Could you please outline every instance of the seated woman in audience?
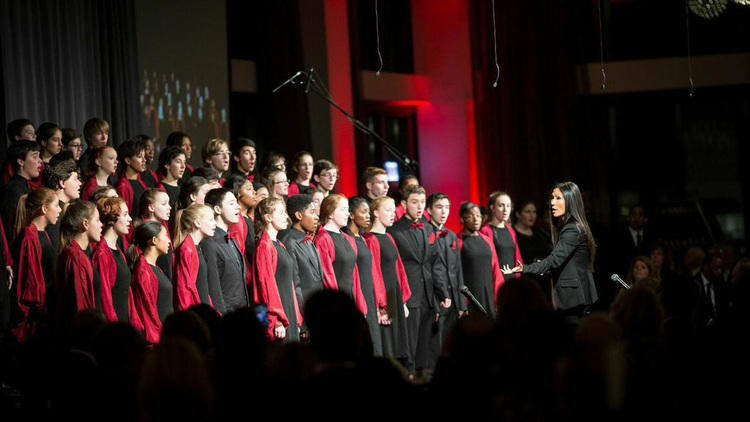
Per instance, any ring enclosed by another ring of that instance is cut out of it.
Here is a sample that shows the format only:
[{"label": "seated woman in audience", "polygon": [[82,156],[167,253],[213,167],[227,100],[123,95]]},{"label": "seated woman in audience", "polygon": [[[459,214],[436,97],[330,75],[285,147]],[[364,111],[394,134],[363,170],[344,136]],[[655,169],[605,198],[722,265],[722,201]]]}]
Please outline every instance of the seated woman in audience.
[{"label": "seated woman in audience", "polygon": [[374,264],[373,254],[369,249],[362,235],[369,229],[371,221],[369,203],[362,197],[351,197],[349,201],[349,222],[347,226],[341,229],[354,238],[357,248],[357,267],[361,290],[369,311],[366,315],[366,319],[373,345],[373,352],[375,356],[383,356],[380,324],[387,324],[388,320],[385,288],[380,268]]},{"label": "seated woman in audience", "polygon": [[[466,202],[461,204],[459,212],[463,228],[459,236],[462,269],[466,286],[491,318],[496,315],[496,307],[495,302],[498,290],[504,282],[495,249],[495,244],[490,236],[481,232],[482,218],[480,208],[474,203]],[[473,301],[468,301],[469,312],[482,312]]]},{"label": "seated woman in audience", "polygon": [[263,179],[271,197],[275,197],[283,199],[285,202],[288,197],[289,181],[285,172],[276,167],[268,167],[264,172]]},{"label": "seated woman in audience", "polygon": [[395,220],[395,203],[393,199],[387,196],[374,199],[370,204],[370,219],[371,225],[367,233],[363,237],[373,257],[373,266],[378,277],[382,280],[386,298],[386,307],[385,312],[379,311],[380,326],[383,356],[396,359],[405,365],[408,360],[408,339],[406,319],[408,315],[408,309],[405,303],[411,298],[411,292],[404,267],[394,240],[386,229],[392,226]]},{"label": "seated woman in audience", "polygon": [[178,200],[180,188],[180,183],[186,170],[186,157],[184,152],[181,148],[174,146],[169,146],[160,153],[158,163],[158,177],[160,178],[161,184],[170,198],[169,202],[172,207],[176,206]]},{"label": "seated woman in audience", "polygon": [[255,302],[263,304],[267,307],[268,325],[267,334],[269,338],[286,341],[298,341],[300,337],[300,329],[303,323],[301,312],[303,305],[303,299],[298,283],[294,278],[294,260],[285,247],[277,238],[278,232],[287,228],[289,218],[286,212],[283,200],[271,197],[263,200],[257,205],[255,218],[256,230],[260,235],[257,245],[254,266]]},{"label": "seated woman in audience", "polygon": [[328,196],[333,190],[338,179],[338,167],[329,160],[321,159],[316,162],[313,171],[313,179],[315,182],[317,191],[322,192],[324,197]]},{"label": "seated woman in audience", "polygon": [[186,168],[181,181],[185,181],[191,177],[194,169],[189,163],[192,155],[192,142],[190,137],[185,133],[177,131],[169,134],[166,140],[166,147],[175,146],[181,148],[185,154],[185,166]]},{"label": "seated woman in audience", "polygon": [[[483,234],[493,239],[498,262],[500,268],[507,266],[511,268],[518,266],[523,265],[523,261],[520,250],[517,243],[516,234],[510,224],[510,220],[512,205],[511,198],[507,193],[500,191],[496,191],[489,196],[488,207],[491,213],[489,220],[480,230]],[[510,274],[503,275],[505,279],[516,277],[520,277],[520,274]]]},{"label": "seated woman in audience", "polygon": [[535,204],[532,200],[524,200],[518,205],[513,214],[515,218],[513,226],[515,230],[518,247],[524,262],[533,262],[543,259],[548,255],[552,248],[551,243],[544,232],[535,228],[537,220],[537,208]]},{"label": "seated woman in audience", "polygon": [[639,282],[647,278],[652,278],[659,279],[660,277],[649,257],[639,256],[634,258],[632,262],[625,280],[629,285],[633,286]]},{"label": "seated woman in audience", "polygon": [[15,264],[16,283],[11,290],[16,292],[15,298],[23,320],[12,330],[21,344],[29,339],[45,321],[47,308],[47,286],[54,280],[57,249],[51,242],[45,230],[48,226],[56,224],[62,211],[59,205],[57,196],[54,191],[46,188],[39,188],[21,197],[18,203],[16,221],[16,239],[12,248],[14,253],[13,260]]},{"label": "seated woman in audience", "polygon": [[651,248],[649,257],[653,266],[655,278],[662,280],[671,280],[675,278],[676,274],[673,257],[672,250],[663,244],[656,242]]},{"label": "seated woman in audience", "polygon": [[[130,229],[132,219],[123,198],[104,198],[97,203],[97,207],[103,227],[102,241],[98,242],[93,253],[92,260],[93,267],[99,271],[101,282],[102,310],[105,317],[110,322],[119,321],[130,322],[130,306],[132,306],[131,281],[131,272],[124,252],[118,240],[127,235]],[[132,324],[138,328],[137,323]]]},{"label": "seated woman in audience", "polygon": [[341,290],[354,300],[363,315],[367,315],[367,305],[361,289],[357,265],[357,247],[354,239],[340,230],[348,224],[349,212],[348,200],[341,194],[332,194],[325,198],[321,204],[320,219],[321,224],[313,241],[320,255],[324,276],[324,283],[326,288],[331,289]]},{"label": "seated woman in audience", "polygon": [[78,163],[83,152],[83,145],[81,135],[71,128],[62,128],[62,141],[63,149],[70,151],[73,155],[74,160]]},{"label": "seated woman in audience", "polygon": [[118,153],[120,160],[118,168],[118,181],[116,187],[119,196],[125,200],[129,210],[137,210],[139,202],[141,196],[148,188],[141,178],[141,174],[146,170],[145,159],[145,144],[140,140],[135,138],[131,138],[119,146]]},{"label": "seated woman in audience", "polygon": [[[161,224],[169,230],[169,226],[171,207],[169,203],[169,197],[164,191],[154,188],[150,188],[142,195],[136,215],[135,227],[150,220]],[[168,252],[157,259],[157,264],[167,277],[171,280],[172,274],[172,250],[170,245]]]},{"label": "seated woman in audience", "polygon": [[302,193],[310,194],[315,189],[315,185],[311,183],[313,173],[314,163],[313,157],[308,151],[301,151],[296,154],[292,165],[292,169],[295,175],[295,179],[290,183],[288,193],[289,197]]},{"label": "seated woman in audience", "polygon": [[183,210],[178,210],[176,218],[176,229],[174,249],[175,259],[174,258],[173,279],[175,292],[174,305],[175,309],[180,311],[189,309],[192,305],[207,304],[213,306],[210,299],[207,275],[208,271],[207,264],[201,249],[198,245],[205,239],[214,236],[216,224],[213,213],[208,206],[201,204],[193,204]]},{"label": "seated woman in audience", "polygon": [[37,142],[39,142],[41,147],[41,153],[40,155],[45,165],[49,164],[51,158],[62,150],[62,132],[58,125],[54,123],[47,122],[40,125],[37,129]]},{"label": "seated woman in audience", "polygon": [[159,342],[162,324],[168,315],[173,312],[173,292],[172,283],[156,264],[157,259],[168,252],[170,243],[166,228],[160,223],[150,221],[141,225],[135,230],[134,245],[129,251],[131,254],[138,250],[132,276],[132,285],[134,310],[142,324],[144,337],[148,343],[155,344]]},{"label": "seated woman in audience", "polygon": [[100,279],[95,273],[90,259],[86,252],[91,243],[101,241],[102,227],[97,208],[93,203],[85,201],[78,201],[70,204],[63,216],[60,227],[61,245],[62,251],[58,257],[57,264],[57,273],[55,291],[55,312],[51,313],[60,330],[66,333],[76,312],[88,309],[101,310]]},{"label": "seated woman in audience", "polygon": [[89,166],[86,170],[87,179],[81,191],[81,199],[85,200],[89,200],[93,191],[99,187],[110,186],[114,186],[113,182],[113,178],[116,173],[119,164],[117,151],[111,146],[97,147],[89,154]]}]

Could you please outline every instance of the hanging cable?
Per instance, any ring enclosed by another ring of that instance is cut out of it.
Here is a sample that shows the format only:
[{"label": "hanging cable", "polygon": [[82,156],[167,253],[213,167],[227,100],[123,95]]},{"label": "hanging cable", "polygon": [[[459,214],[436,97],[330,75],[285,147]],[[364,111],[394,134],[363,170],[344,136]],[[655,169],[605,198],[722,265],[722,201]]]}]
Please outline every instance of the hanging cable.
[{"label": "hanging cable", "polygon": [[602,80],[601,87],[602,91],[606,89],[606,74],[604,65],[603,46],[603,25],[602,8],[601,4],[602,0],[598,0],[598,15],[599,19],[600,57],[600,67]]},{"label": "hanging cable", "polygon": [[689,7],[688,0],[685,0],[685,7],[686,29],[687,51],[688,66],[689,88],[689,97],[693,97],[694,91],[694,86],[692,68],[691,43],[690,36],[689,13]]},{"label": "hanging cable", "polygon": [[497,46],[496,24],[495,9],[495,0],[492,0],[492,14],[493,30],[494,48],[494,52],[496,71],[496,78],[493,84],[493,87],[497,87],[499,82],[500,74],[500,69],[498,57]]},{"label": "hanging cable", "polygon": [[378,0],[374,0],[375,8],[375,18],[376,36],[377,52],[379,60],[379,67],[376,72],[376,76],[379,76],[382,70],[383,66],[383,61],[380,49],[379,30],[378,2]]}]

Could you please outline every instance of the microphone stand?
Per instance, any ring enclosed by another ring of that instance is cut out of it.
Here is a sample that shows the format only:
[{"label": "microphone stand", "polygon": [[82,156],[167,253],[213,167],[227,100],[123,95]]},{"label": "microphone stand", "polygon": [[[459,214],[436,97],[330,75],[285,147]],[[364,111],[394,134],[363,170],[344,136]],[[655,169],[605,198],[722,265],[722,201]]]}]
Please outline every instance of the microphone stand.
[{"label": "microphone stand", "polygon": [[414,170],[418,167],[418,162],[399,150],[380,136],[372,129],[357,119],[352,115],[341,107],[331,96],[328,90],[322,83],[312,76],[314,71],[311,67],[310,72],[299,71],[288,80],[273,90],[274,93],[288,83],[294,84],[294,79],[301,74],[305,75],[308,79],[306,84],[305,93],[311,91],[340,112],[351,121],[355,128],[379,142],[386,149],[400,162],[407,168]]},{"label": "microphone stand", "polygon": [[485,308],[483,306],[476,298],[466,286],[464,286],[460,291],[464,296],[468,297],[473,304],[482,312],[486,315],[489,315]]}]

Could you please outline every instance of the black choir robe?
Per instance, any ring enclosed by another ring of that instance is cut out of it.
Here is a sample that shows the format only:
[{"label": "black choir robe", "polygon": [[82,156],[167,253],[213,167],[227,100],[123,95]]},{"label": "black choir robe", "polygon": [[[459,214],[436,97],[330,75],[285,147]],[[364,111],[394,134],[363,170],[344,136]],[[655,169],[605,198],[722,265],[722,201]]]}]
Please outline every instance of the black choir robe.
[{"label": "black choir robe", "polygon": [[325,288],[323,279],[324,277],[320,257],[317,250],[313,245],[311,236],[293,228],[279,232],[279,238],[295,260],[295,280],[299,280],[303,297],[306,301],[316,292]]}]

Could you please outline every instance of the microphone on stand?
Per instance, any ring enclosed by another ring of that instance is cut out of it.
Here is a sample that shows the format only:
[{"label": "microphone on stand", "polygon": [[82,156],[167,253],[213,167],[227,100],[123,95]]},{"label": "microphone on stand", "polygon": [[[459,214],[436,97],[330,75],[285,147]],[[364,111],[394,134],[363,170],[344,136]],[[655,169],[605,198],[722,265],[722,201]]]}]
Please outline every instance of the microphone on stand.
[{"label": "microphone on stand", "polygon": [[290,83],[294,84],[294,79],[301,75],[302,73],[302,71],[298,71],[291,77],[280,85],[274,89],[273,89],[272,93],[274,93],[284,86]]},{"label": "microphone on stand", "polygon": [[308,93],[309,93],[310,84],[313,77],[314,70],[315,69],[311,67],[307,76],[307,79],[304,92],[307,94]]},{"label": "microphone on stand", "polygon": [[460,290],[462,294],[466,296],[481,312],[488,315],[487,311],[470,291],[467,286],[464,285]]},{"label": "microphone on stand", "polygon": [[619,283],[622,287],[626,289],[630,289],[632,287],[626,283],[623,279],[621,279],[619,275],[615,273],[611,275],[610,279],[615,282]]}]

